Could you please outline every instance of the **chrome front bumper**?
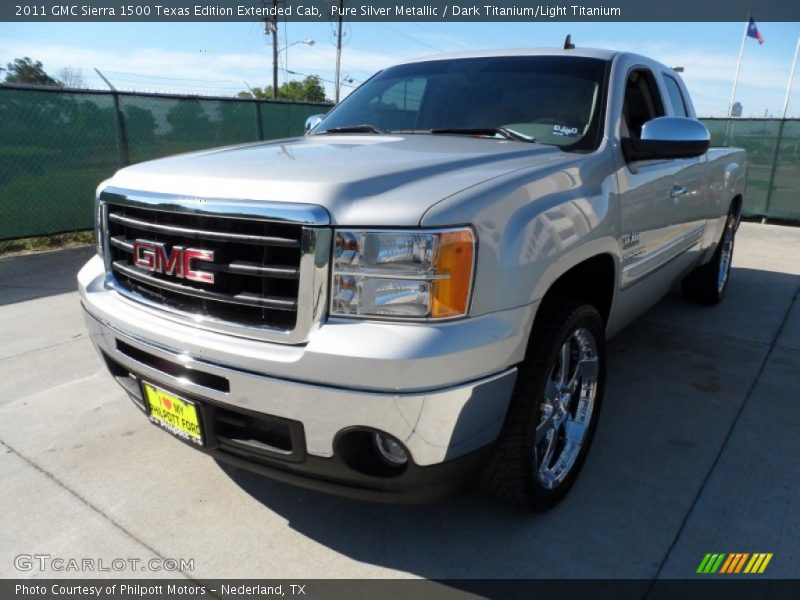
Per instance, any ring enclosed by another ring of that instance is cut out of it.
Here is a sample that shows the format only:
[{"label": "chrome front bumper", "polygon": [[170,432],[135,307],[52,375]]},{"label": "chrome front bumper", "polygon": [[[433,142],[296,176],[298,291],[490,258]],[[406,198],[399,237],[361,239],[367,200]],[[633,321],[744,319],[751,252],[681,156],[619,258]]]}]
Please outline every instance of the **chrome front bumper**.
[{"label": "chrome front bumper", "polygon": [[[92,341],[99,352],[137,376],[199,399],[302,423],[308,456],[333,457],[337,434],[350,427],[374,428],[393,435],[405,444],[415,465],[422,467],[442,463],[468,454],[494,442],[500,432],[516,378],[516,364],[522,360],[536,305],[440,325],[426,324],[406,325],[349,321],[324,323],[304,346],[274,344],[196,329],[153,315],[104,285],[105,272],[101,258],[93,258],[79,273],[79,288]],[[174,365],[205,376],[188,378],[172,375],[158,365]],[[131,347],[155,359],[143,363]],[[208,384],[208,380],[227,382],[224,386]]]}]

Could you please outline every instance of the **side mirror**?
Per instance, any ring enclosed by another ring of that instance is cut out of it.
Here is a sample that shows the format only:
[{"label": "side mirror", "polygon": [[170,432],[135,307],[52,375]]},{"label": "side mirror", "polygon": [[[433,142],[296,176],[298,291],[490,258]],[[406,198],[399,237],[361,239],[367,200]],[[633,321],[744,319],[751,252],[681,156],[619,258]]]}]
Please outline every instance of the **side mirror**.
[{"label": "side mirror", "polygon": [[304,129],[307,134],[310,131],[320,123],[322,119],[325,115],[323,114],[316,114],[307,118],[305,122],[305,127]]},{"label": "side mirror", "polygon": [[706,126],[697,120],[684,117],[659,117],[644,123],[640,139],[627,137],[621,140],[623,154],[628,162],[656,159],[675,159],[696,157],[702,155],[708,150],[710,142],[710,135]]}]

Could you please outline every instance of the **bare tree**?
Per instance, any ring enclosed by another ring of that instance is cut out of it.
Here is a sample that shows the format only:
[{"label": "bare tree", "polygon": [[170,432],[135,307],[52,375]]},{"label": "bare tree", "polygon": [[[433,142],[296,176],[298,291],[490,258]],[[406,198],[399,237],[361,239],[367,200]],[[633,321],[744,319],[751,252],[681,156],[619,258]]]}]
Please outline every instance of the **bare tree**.
[{"label": "bare tree", "polygon": [[82,69],[67,67],[62,69],[57,73],[57,77],[62,83],[65,88],[84,88],[86,84],[82,74]]}]

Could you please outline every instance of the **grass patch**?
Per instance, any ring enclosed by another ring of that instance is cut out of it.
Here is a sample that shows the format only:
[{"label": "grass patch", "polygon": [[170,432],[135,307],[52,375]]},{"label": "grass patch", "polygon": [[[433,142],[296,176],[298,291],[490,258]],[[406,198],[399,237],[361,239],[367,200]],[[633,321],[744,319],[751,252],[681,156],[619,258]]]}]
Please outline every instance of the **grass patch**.
[{"label": "grass patch", "polygon": [[95,235],[93,230],[88,230],[44,236],[33,237],[7,241],[0,241],[0,257],[32,253],[58,249],[63,249],[94,244],[95,242]]}]

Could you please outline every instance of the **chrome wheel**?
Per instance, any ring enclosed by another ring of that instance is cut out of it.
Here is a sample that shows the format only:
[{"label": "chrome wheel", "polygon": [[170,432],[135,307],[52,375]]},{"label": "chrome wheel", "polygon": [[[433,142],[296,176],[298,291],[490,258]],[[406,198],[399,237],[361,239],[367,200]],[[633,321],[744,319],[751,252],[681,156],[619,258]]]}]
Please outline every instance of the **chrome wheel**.
[{"label": "chrome wheel", "polygon": [[587,328],[577,328],[562,345],[548,377],[540,408],[540,419],[535,432],[535,466],[539,481],[544,488],[553,489],[565,479],[574,466],[585,441],[591,420],[598,388],[599,362],[596,339]]},{"label": "chrome wheel", "polygon": [[721,294],[725,287],[728,279],[732,260],[736,219],[731,215],[727,221],[721,248],[717,281],[717,293]]}]

